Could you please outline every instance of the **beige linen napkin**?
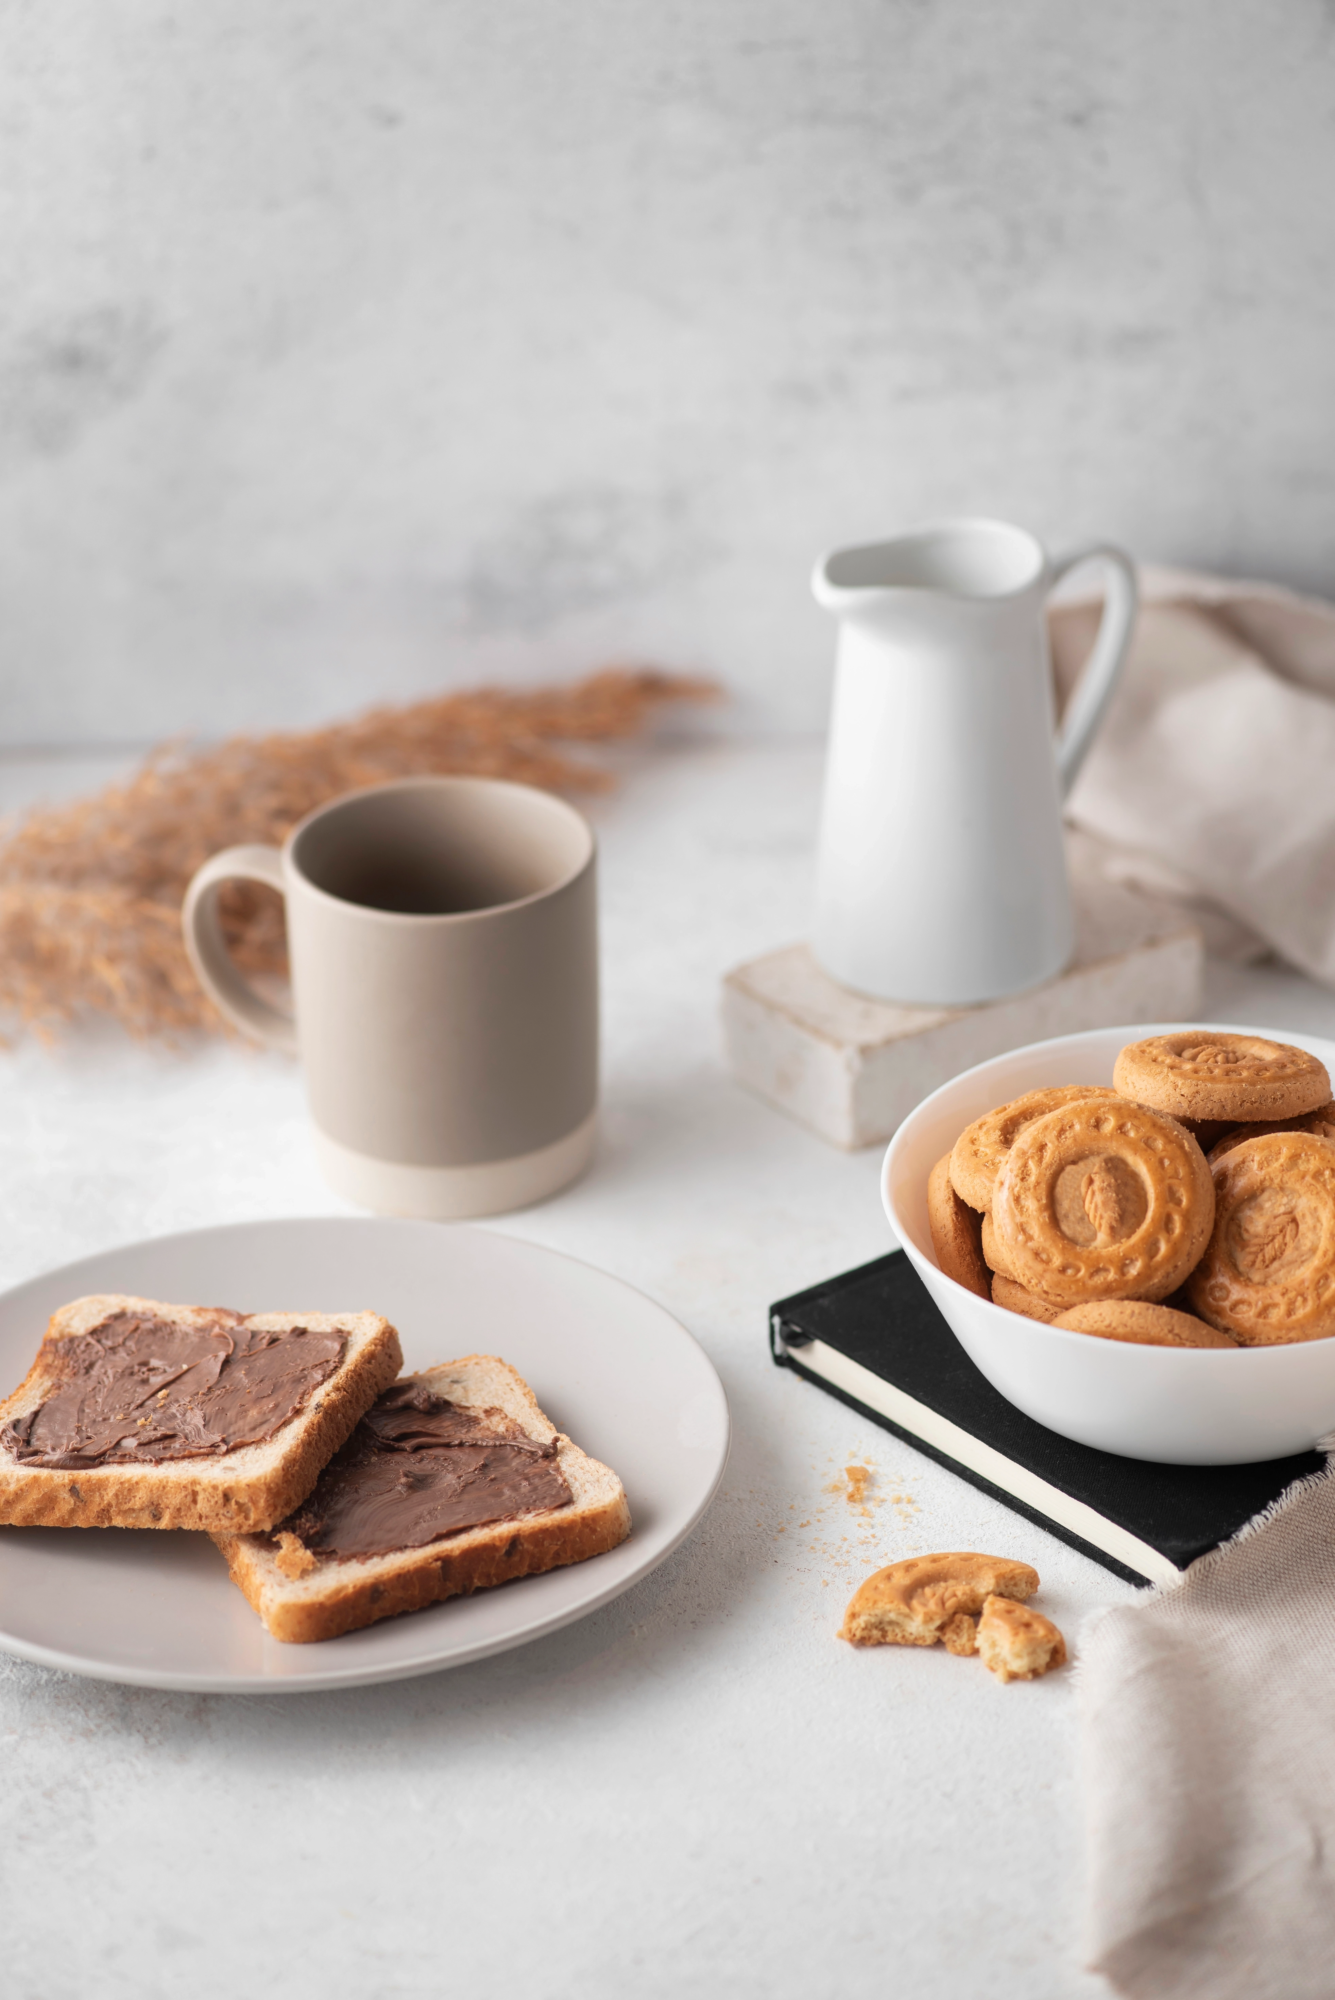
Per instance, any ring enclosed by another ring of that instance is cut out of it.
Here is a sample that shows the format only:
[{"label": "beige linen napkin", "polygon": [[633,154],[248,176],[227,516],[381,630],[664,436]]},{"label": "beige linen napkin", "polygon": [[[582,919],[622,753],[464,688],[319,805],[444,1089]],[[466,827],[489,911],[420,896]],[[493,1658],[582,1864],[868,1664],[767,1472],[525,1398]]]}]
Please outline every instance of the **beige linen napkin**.
[{"label": "beige linen napkin", "polygon": [[1192,1565],[1183,1582],[1100,1614],[1085,1636],[1078,1669],[1087,1839],[1086,1942],[1088,1962],[1125,1995],[1163,2000],[1330,2000],[1335,1992],[1335,1476],[1328,1471],[1305,1483],[1235,1541]]},{"label": "beige linen napkin", "polygon": [[[1110,872],[1156,893],[1205,906],[1207,943],[1240,955],[1265,945],[1324,983],[1335,985],[1335,606],[1269,587],[1149,568],[1142,572],[1143,605],[1124,679],[1068,803],[1068,818],[1104,843]],[[1050,615],[1059,698],[1069,691],[1091,642],[1098,606],[1080,602],[1055,606]],[[1224,929],[1210,926],[1210,910],[1226,916]]]},{"label": "beige linen napkin", "polygon": [[[1235,1542],[1194,1564],[1182,1583],[1103,1613],[1085,1634],[1079,1676],[1087,1842],[1086,1941],[1088,1963],[1135,2000],[1335,2000],[1335,1471],[1303,1486]],[[1109,873],[1187,903],[1205,922],[1208,942],[1240,956],[1267,946],[1325,983],[1335,985],[1335,607],[1266,586],[1153,569],[1142,572],[1143,607],[1124,680],[1068,804],[1069,819],[1096,842]],[[1059,699],[1069,692],[1092,638],[1098,607],[1078,600],[1050,612]]]}]

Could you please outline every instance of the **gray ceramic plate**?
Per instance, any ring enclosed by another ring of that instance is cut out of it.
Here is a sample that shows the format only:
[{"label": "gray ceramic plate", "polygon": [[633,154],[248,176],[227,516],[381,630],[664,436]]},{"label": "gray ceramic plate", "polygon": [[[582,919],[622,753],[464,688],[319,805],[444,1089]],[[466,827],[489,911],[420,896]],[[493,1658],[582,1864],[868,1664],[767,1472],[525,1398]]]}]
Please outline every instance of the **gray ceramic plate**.
[{"label": "gray ceramic plate", "polygon": [[235,1225],[149,1240],[82,1260],[0,1295],[0,1393],[8,1393],[25,1375],[50,1313],[67,1300],[96,1291],[130,1293],[170,1302],[225,1304],[241,1310],[378,1310],[397,1325],[409,1370],[477,1351],[498,1353],[525,1375],[553,1422],[622,1476],[632,1509],[633,1533],[618,1549],[587,1562],[392,1620],[335,1640],[295,1647],[272,1640],[227,1575],[222,1559],[207,1536],[177,1532],[0,1528],[0,1648],[53,1667],[114,1681],[196,1691],[294,1693],[404,1678],[486,1657],[555,1630],[613,1599],[654,1568],[687,1536],[710,1502],[726,1463],[730,1425],[722,1385],[700,1346],[664,1309],[613,1276],[556,1253],[485,1229],[381,1219],[298,1219]]}]

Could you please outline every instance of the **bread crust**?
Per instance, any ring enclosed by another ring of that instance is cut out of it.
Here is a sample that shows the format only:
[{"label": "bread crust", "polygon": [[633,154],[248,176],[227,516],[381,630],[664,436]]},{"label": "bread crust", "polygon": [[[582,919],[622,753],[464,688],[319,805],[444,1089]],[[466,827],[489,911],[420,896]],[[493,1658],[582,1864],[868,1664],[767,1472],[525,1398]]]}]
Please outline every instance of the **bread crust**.
[{"label": "bread crust", "polygon": [[[13,1526],[146,1528],[236,1532],[268,1530],[306,1499],[322,1469],[403,1364],[397,1330],[379,1314],[270,1313],[250,1315],[244,1323],[262,1328],[294,1326],[345,1333],[348,1345],[337,1371],[316,1389],[306,1406],[268,1442],[243,1447],[216,1458],[185,1459],[138,1465],[113,1464],[74,1469],[25,1465],[0,1445],[0,1524]],[[57,1384],[51,1364],[58,1344],[90,1332],[115,1312],[140,1312],[187,1326],[215,1323],[216,1311],[124,1295],[90,1295],[60,1308],[52,1318],[27,1377],[0,1406],[0,1427],[43,1402]]]},{"label": "bread crust", "polygon": [[[468,1407],[499,1407],[533,1437],[558,1440],[557,1462],[571,1486],[571,1505],[454,1534],[421,1547],[368,1558],[297,1565],[268,1535],[213,1535],[232,1577],[274,1638],[287,1643],[314,1643],[363,1628],[382,1619],[589,1558],[615,1548],[631,1532],[630,1510],[619,1477],[554,1429],[522,1376],[495,1356],[471,1355],[406,1378]],[[284,1573],[300,1566],[302,1575]]]}]

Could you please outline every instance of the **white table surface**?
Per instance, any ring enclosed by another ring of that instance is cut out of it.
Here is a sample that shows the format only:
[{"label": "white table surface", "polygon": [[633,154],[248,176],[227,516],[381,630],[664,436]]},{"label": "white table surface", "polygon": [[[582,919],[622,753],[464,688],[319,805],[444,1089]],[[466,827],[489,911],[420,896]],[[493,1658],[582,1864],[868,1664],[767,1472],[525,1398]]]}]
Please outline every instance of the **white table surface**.
[{"label": "white table surface", "polygon": [[[733,1085],[721,1066],[718,979],[734,962],[804,934],[819,764],[812,744],[678,744],[627,759],[623,790],[593,810],[602,831],[606,1018],[604,1143],[589,1178],[555,1201],[493,1225],[604,1265],[659,1299],[697,1335],[718,1366],[732,1405],[736,1441],[723,1489],[697,1535],[656,1574],[583,1624],[493,1661],[395,1686],[312,1697],[184,1697],[79,1680],[0,1655],[0,1920],[6,1991],[51,2000],[186,1993],[366,1996],[750,1996],[1018,1995],[1043,2000],[1107,1993],[1080,1965],[1076,1931],[1080,1837],[1071,1673],[1003,1688],[976,1663],[933,1650],[853,1651],[833,1637],[850,1589],[878,1564],[932,1548],[979,1548],[1032,1561],[1042,1574],[1041,1604],[1076,1643],[1084,1616],[1132,1589],[768,1360],[766,1304],[890,1247],[877,1200],[878,1151],[844,1156]],[[175,1055],[103,1032],[0,1052],[0,1285],[123,1239],[249,1217],[346,1212],[316,1177],[296,1070],[283,1060],[219,1044]],[[1335,1035],[1335,997],[1288,972],[1213,966],[1207,1007],[1216,1016]],[[0,765],[0,807],[98,779],[113,759]],[[876,1468],[868,1520],[836,1489],[850,1460]]]}]

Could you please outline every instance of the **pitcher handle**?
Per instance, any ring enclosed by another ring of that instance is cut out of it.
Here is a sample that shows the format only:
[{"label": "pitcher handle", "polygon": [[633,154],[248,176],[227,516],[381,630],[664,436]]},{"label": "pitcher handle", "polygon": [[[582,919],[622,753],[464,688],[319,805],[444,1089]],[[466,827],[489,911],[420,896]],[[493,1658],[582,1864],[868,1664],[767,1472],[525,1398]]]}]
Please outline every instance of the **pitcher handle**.
[{"label": "pitcher handle", "polygon": [[1137,575],[1131,559],[1115,545],[1100,543],[1086,546],[1052,562],[1049,569],[1050,589],[1077,566],[1097,560],[1107,568],[1107,585],[1102,616],[1093,648],[1068,703],[1055,750],[1062,797],[1068,794],[1103,719],[1123,669],[1135,623],[1138,601]]},{"label": "pitcher handle", "polygon": [[230,847],[204,863],[192,878],[183,905],[182,918],[185,947],[198,979],[224,1016],[247,1035],[291,1054],[297,1051],[296,1021],[266,1002],[245,980],[228,952],[218,912],[218,898],[223,885],[232,880],[250,880],[285,893],[281,851],[259,844]]}]

